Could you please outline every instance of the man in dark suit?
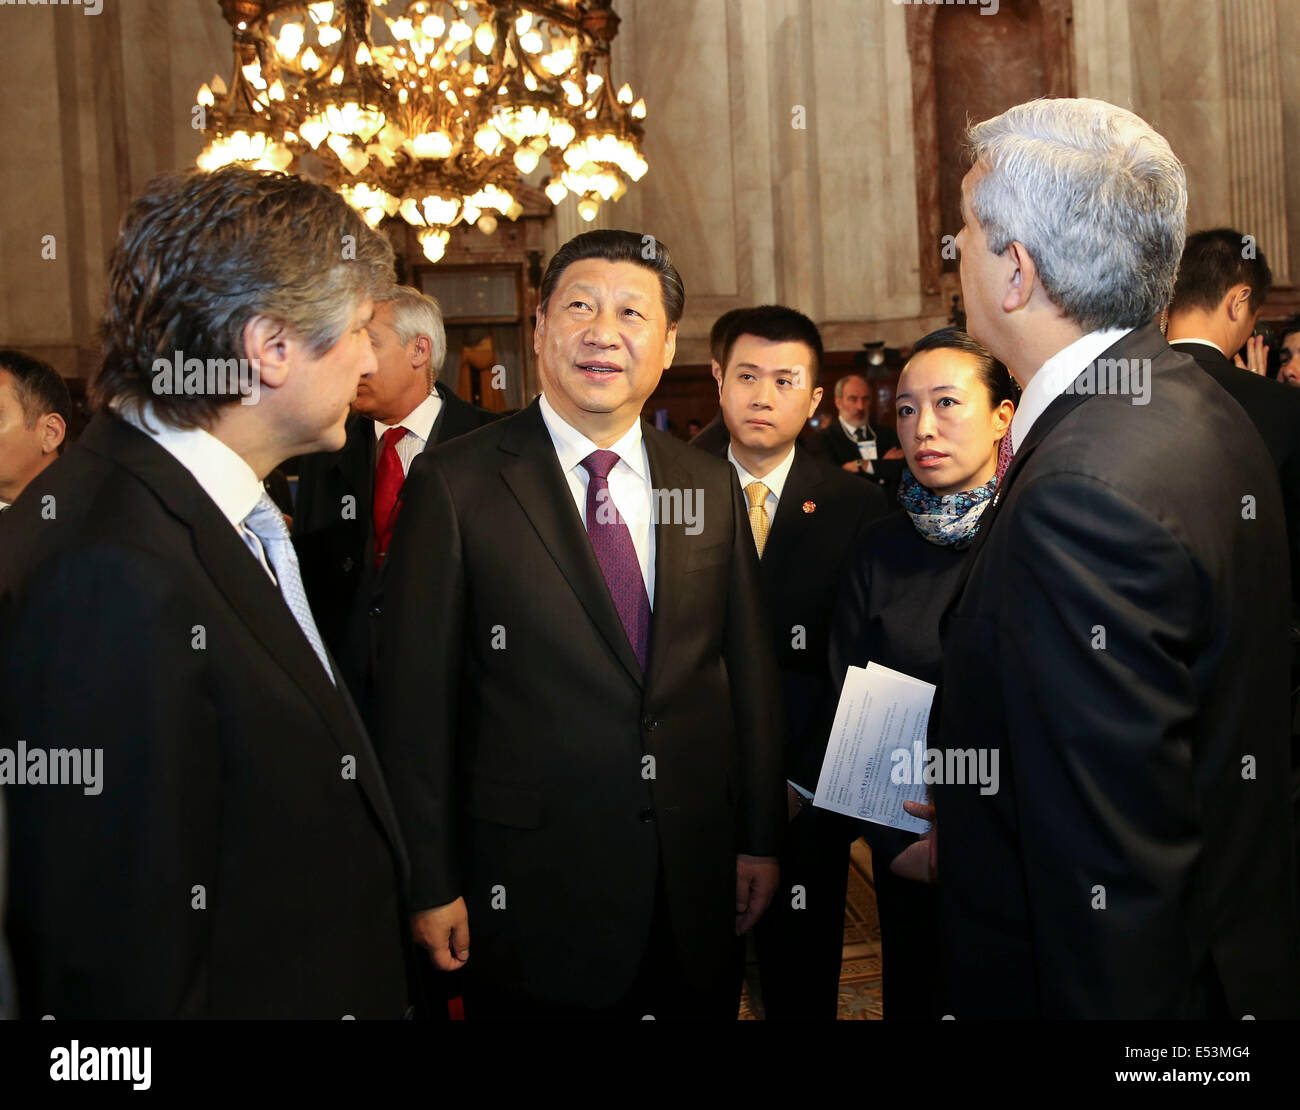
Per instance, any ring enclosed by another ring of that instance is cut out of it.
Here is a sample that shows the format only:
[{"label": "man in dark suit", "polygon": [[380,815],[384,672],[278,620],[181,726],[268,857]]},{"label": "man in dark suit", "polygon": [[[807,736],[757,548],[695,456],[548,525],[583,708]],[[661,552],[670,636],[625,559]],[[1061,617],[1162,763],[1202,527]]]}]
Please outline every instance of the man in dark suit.
[{"label": "man in dark suit", "polygon": [[735,935],[751,927],[775,890],[784,815],[777,681],[759,596],[757,559],[735,476],[728,465],[642,423],[639,412],[672,359],[683,300],[682,284],[662,243],[646,258],[641,235],[598,230],[576,237],[555,253],[543,279],[534,339],[544,390],[528,409],[415,461],[382,588],[379,688],[383,761],[411,851],[416,934],[444,971],[467,964],[466,1017],[627,1015],[736,1017],[731,974]]},{"label": "man in dark suit", "polygon": [[765,1017],[777,1020],[836,1020],[849,849],[857,834],[855,822],[812,806],[827,739],[826,704],[831,699],[828,642],[834,604],[862,527],[888,511],[883,492],[818,459],[797,443],[797,437],[820,402],[821,337],[809,318],[785,306],[764,305],[733,313],[721,342],[721,366],[714,371],[730,443],[719,452],[737,471],[759,557],[771,638],[781,675],[785,712],[785,758],[789,835],[781,859],[782,887],[754,931]]},{"label": "man in dark suit", "polygon": [[[22,1016],[66,1018],[238,1017],[401,1017],[408,1001],[403,903],[405,860],[392,807],[365,732],[314,626],[282,516],[260,483],[275,466],[295,453],[339,447],[358,376],[374,358],[365,330],[373,297],[391,285],[392,250],[333,191],[297,178],[233,168],[159,178],[128,210],[110,263],[103,360],[90,386],[96,416],[60,463],[40,474],[0,521],[0,741],[27,746],[28,780],[7,788],[12,866],[8,924]],[[356,243],[356,259],[340,263],[336,246],[347,235]],[[49,781],[58,759],[61,785],[36,785],[31,767]]]},{"label": "man in dark suit", "polygon": [[1168,310],[1167,337],[1171,345],[1192,357],[1247,413],[1272,455],[1279,476],[1291,557],[1292,602],[1300,601],[1300,392],[1246,368],[1234,354],[1247,345],[1272,284],[1272,275],[1263,251],[1247,237],[1232,229],[1222,228],[1191,234],[1186,240],[1173,297]]},{"label": "man in dark suit", "polygon": [[831,462],[847,471],[864,476],[883,489],[892,504],[905,465],[902,451],[895,431],[887,426],[873,427],[868,420],[870,395],[867,380],[858,374],[849,374],[835,382],[834,391],[837,416],[826,429],[818,434],[822,451]]},{"label": "man in dark suit", "polygon": [[1060,99],[1027,103],[970,129],[975,162],[962,187],[961,277],[968,327],[1025,387],[1009,436],[1010,462],[968,561],[969,575],[944,623],[944,676],[932,728],[946,771],[934,789],[949,1009],[955,1017],[1223,1018],[1296,1016],[1300,990],[1288,769],[1286,544],[1274,465],[1249,420],[1187,356],[1170,348],[1153,321],[1171,295],[1186,223],[1185,173],[1165,140],[1135,115],[1100,101]]},{"label": "man in dark suit", "polygon": [[306,456],[300,462],[293,530],[304,585],[324,641],[338,662],[348,686],[368,723],[371,715],[374,656],[373,603],[376,576],[395,524],[402,485],[415,456],[498,418],[465,402],[437,379],[446,355],[446,339],[440,308],[432,298],[412,288],[398,286],[392,298],[376,305],[368,330],[375,352],[375,370],[362,375],[346,428],[347,440],[340,451]]}]

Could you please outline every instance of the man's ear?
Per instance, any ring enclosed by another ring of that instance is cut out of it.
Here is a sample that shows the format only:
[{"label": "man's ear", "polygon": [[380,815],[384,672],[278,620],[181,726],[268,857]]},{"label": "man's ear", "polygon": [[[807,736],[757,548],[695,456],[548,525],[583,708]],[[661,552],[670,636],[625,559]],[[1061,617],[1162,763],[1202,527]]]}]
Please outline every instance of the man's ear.
[{"label": "man's ear", "polygon": [[1013,241],[1004,252],[1008,264],[1007,283],[1002,304],[1003,311],[1009,313],[1025,307],[1029,304],[1036,282],[1036,266],[1026,247],[1020,241]]},{"label": "man's ear", "polygon": [[717,385],[719,402],[721,403],[723,379],[724,375],[721,367],[717,360],[711,360],[711,373]]},{"label": "man's ear", "polygon": [[678,325],[675,322],[668,327],[665,343],[665,353],[663,365],[663,369],[666,370],[670,367],[675,355],[677,332]]},{"label": "man's ear", "polygon": [[823,397],[823,391],[822,387],[818,386],[812,392],[807,417],[810,419],[817,409],[820,404]]},{"label": "man's ear", "polygon": [[1244,284],[1239,284],[1232,287],[1225,296],[1225,305],[1228,318],[1232,323],[1237,323],[1250,314],[1250,307],[1249,303],[1252,290],[1251,286]]},{"label": "man's ear", "polygon": [[257,370],[260,386],[274,389],[282,387],[287,379],[292,347],[297,341],[292,339],[283,323],[260,315],[252,317],[245,325],[242,338],[246,357]]},{"label": "man's ear", "polygon": [[541,355],[545,331],[545,316],[544,307],[539,305],[537,312],[533,340],[534,352],[537,357]]},{"label": "man's ear", "polygon": [[42,418],[41,441],[41,449],[44,454],[56,453],[66,434],[66,421],[59,413],[46,413]]},{"label": "man's ear", "polygon": [[424,335],[419,335],[415,338],[411,358],[411,364],[413,368],[422,366],[429,361],[431,354],[431,341],[429,337]]}]

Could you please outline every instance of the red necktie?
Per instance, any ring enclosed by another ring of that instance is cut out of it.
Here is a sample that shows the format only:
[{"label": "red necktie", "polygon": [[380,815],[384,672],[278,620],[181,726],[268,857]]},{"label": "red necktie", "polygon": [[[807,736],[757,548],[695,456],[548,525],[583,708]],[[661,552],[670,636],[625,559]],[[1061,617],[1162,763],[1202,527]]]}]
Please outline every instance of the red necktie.
[{"label": "red necktie", "polygon": [[1014,454],[1011,430],[1010,426],[999,447],[996,474],[997,483],[1000,488],[1005,474],[1011,464]]},{"label": "red necktie", "polygon": [[406,429],[400,426],[390,428],[384,433],[375,475],[373,505],[374,549],[376,564],[382,560],[387,551],[397,514],[398,499],[404,479],[402,464],[396,450],[397,444],[406,434]]}]

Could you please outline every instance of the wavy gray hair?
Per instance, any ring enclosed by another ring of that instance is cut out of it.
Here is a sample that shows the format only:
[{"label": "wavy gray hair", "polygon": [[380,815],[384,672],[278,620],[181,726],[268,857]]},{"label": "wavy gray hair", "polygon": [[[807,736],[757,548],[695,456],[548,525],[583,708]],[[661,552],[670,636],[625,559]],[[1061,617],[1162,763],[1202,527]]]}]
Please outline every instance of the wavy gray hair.
[{"label": "wavy gray hair", "polygon": [[398,285],[394,287],[392,296],[384,300],[393,306],[393,328],[401,344],[405,346],[422,334],[430,339],[430,389],[437,379],[446,359],[447,344],[443,318],[440,306],[435,298],[409,286]]},{"label": "wavy gray hair", "polygon": [[967,135],[976,161],[988,170],[973,188],[970,203],[994,254],[1001,254],[1014,240],[1023,243],[1032,257],[1049,299],[1086,332],[1107,327],[1137,327],[1155,318],[1171,298],[1185,234],[1187,197],[1185,171],[1166,140],[1137,115],[1103,101],[1092,99],[1041,99],[1014,106],[997,117],[971,126]]}]

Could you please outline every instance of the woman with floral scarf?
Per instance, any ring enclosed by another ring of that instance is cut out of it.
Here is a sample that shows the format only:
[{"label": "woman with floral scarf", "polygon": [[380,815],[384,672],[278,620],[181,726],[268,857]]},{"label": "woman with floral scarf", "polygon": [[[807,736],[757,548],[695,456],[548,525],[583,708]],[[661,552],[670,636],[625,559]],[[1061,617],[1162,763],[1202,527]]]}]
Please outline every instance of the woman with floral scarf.
[{"label": "woman with floral scarf", "polygon": [[[1000,446],[1010,426],[1018,391],[1006,368],[965,332],[948,327],[920,339],[900,376],[896,395],[898,436],[907,463],[897,495],[903,510],[877,521],[866,531],[841,598],[831,644],[832,675],[838,689],[849,666],[864,666],[871,661],[935,684],[942,673],[939,621],[956,589],[965,557],[998,486]],[[926,848],[908,850],[918,837],[883,825],[863,823],[863,835],[872,849],[874,882],[881,925],[884,1017],[929,1020],[939,1018],[939,963],[936,888],[929,883]]]}]

